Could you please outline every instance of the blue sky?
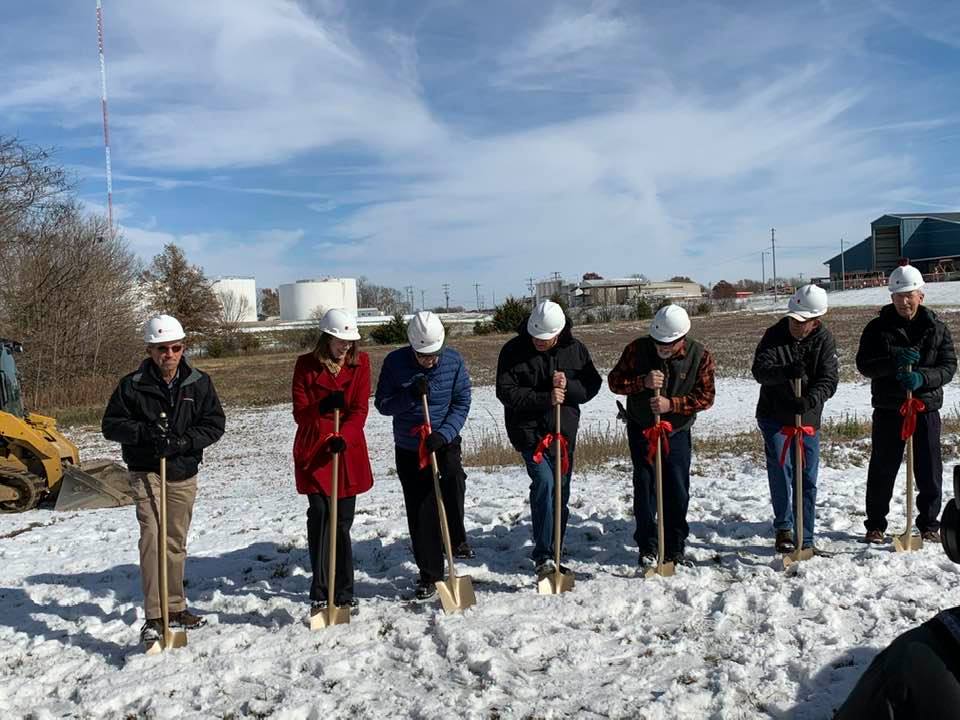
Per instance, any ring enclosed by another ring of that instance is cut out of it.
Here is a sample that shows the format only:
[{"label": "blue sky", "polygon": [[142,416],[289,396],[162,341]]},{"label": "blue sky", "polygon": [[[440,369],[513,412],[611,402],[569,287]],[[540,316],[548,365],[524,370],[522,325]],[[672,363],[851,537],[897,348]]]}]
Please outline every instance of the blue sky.
[{"label": "blue sky", "polygon": [[[960,92],[960,3],[836,2],[542,2],[270,0],[139,1],[103,0],[116,216],[130,245],[146,260],[174,240],[211,275],[254,275],[260,287],[323,275],[366,276],[377,283],[425,289],[428,306],[442,303],[442,283],[451,284],[451,303],[474,306],[474,282],[488,301],[524,291],[527,277],[643,274],[656,279],[684,273],[702,282],[760,276],[762,251],[777,228],[779,274],[818,275],[843,236],[851,244],[867,236],[870,221],[884,212],[960,211]],[[57,158],[75,172],[78,192],[92,210],[106,205],[94,0],[8,2],[0,29],[0,133],[56,149]]]}]

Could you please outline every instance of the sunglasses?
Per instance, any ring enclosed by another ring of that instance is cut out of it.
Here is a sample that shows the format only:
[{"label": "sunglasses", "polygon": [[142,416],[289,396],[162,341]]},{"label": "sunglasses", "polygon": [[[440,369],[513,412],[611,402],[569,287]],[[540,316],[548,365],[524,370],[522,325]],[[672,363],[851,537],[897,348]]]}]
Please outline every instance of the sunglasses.
[{"label": "sunglasses", "polygon": [[431,359],[438,358],[441,354],[439,351],[435,353],[423,353],[415,352],[417,358],[426,360]]},{"label": "sunglasses", "polygon": [[168,350],[172,354],[176,354],[182,352],[185,347],[181,344],[166,346],[168,345],[160,345],[152,346],[152,349],[156,351],[160,354],[167,354]]}]

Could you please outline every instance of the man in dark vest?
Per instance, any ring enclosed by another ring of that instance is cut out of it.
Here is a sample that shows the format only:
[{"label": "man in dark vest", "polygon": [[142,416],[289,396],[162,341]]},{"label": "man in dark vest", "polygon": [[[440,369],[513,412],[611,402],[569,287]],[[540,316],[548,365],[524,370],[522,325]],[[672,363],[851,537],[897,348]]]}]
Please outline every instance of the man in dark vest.
[{"label": "man in dark vest", "polygon": [[659,415],[668,433],[661,442],[662,455],[665,540],[664,557],[667,562],[683,563],[685,544],[689,531],[686,519],[689,501],[689,477],[692,445],[690,431],[698,412],[711,408],[715,395],[715,362],[711,354],[697,341],[687,336],[691,325],[688,315],[679,305],[667,305],[658,311],[650,327],[649,336],[636,339],[625,348],[617,364],[607,378],[612,393],[627,395],[627,431],[633,466],[635,539],[639,547],[641,567],[654,563],[658,554],[654,463],[650,451],[652,439],[647,437],[654,425],[654,416]]}]

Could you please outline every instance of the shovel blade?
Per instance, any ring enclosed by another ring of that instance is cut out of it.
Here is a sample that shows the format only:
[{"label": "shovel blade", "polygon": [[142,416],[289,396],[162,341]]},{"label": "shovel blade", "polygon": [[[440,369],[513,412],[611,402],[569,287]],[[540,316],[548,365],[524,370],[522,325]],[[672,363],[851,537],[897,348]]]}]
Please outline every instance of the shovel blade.
[{"label": "shovel blade", "polygon": [[796,563],[809,560],[814,557],[814,552],[813,548],[801,549],[799,548],[794,551],[783,556],[783,561],[784,569]]},{"label": "shovel blade", "polygon": [[914,535],[909,531],[899,536],[895,536],[893,540],[894,548],[896,552],[908,552],[921,550],[923,546],[923,541],[921,535]]},{"label": "shovel blade", "polygon": [[564,573],[562,572],[552,572],[542,578],[538,581],[538,594],[560,594],[574,589],[575,577],[572,571]]},{"label": "shovel blade", "polygon": [[331,606],[326,609],[319,612],[311,616],[310,623],[311,630],[320,630],[334,625],[349,624],[350,620],[350,606]]},{"label": "shovel blade", "polygon": [[662,577],[672,577],[675,573],[675,563],[671,562],[664,562],[664,563],[653,566],[647,569],[644,573],[644,578],[651,578],[658,575]]},{"label": "shovel blade", "polygon": [[149,645],[144,652],[148,655],[156,655],[166,650],[179,649],[187,646],[187,636],[185,631],[181,630],[167,630],[162,641],[157,641]]},{"label": "shovel blade", "polygon": [[444,612],[449,614],[465,610],[472,606],[476,603],[472,580],[469,576],[459,576],[451,580],[437,581],[436,586]]}]

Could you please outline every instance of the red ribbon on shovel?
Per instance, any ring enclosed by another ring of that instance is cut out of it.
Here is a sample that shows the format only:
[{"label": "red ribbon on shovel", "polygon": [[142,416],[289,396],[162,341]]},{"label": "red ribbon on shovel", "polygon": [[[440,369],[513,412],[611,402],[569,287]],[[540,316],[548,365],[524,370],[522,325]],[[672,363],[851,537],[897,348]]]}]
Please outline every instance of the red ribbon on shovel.
[{"label": "red ribbon on shovel", "polygon": [[648,442],[648,448],[647,459],[649,464],[653,462],[656,454],[657,440],[660,439],[663,454],[669,454],[670,450],[669,443],[669,435],[673,430],[672,424],[668,421],[660,420],[647,429],[643,430],[643,434]]},{"label": "red ribbon on shovel", "polygon": [[917,413],[925,411],[925,406],[924,402],[918,399],[912,397],[905,400],[898,411],[904,418],[901,429],[901,439],[905,441],[914,434],[917,421]]},{"label": "red ribbon on shovel", "polygon": [[410,435],[419,436],[418,453],[419,469],[424,469],[431,464],[430,453],[426,446],[426,440],[432,431],[429,422],[425,422],[412,428]]},{"label": "red ribbon on shovel", "polygon": [[783,426],[780,432],[786,439],[781,452],[780,461],[781,466],[784,466],[791,442],[794,437],[798,438],[801,454],[804,450],[804,436],[813,436],[816,431],[812,426],[808,425],[794,426]]},{"label": "red ribbon on shovel", "polygon": [[569,472],[570,464],[567,439],[561,434],[547,433],[543,438],[535,449],[532,458],[535,463],[540,464],[544,458],[544,454],[550,447],[558,436],[561,453],[561,473],[565,475]]}]

